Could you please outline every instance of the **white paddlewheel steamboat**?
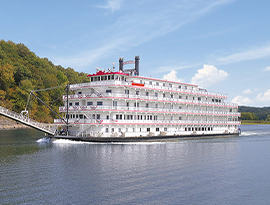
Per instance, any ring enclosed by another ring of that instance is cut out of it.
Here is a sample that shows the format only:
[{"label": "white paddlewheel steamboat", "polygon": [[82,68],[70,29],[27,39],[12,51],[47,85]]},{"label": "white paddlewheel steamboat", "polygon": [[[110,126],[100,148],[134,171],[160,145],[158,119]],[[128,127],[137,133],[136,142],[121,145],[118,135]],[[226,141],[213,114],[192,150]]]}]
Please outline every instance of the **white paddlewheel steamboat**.
[{"label": "white paddlewheel steamboat", "polygon": [[[160,139],[194,136],[209,136],[238,134],[240,122],[238,120],[239,114],[237,105],[226,102],[227,95],[223,94],[208,92],[204,89],[200,88],[196,85],[139,76],[139,56],[135,56],[135,61],[131,61],[123,62],[123,58],[119,58],[119,71],[114,71],[114,68],[103,71],[99,70],[94,74],[88,75],[90,82],[70,85],[69,88],[73,94],[63,95],[64,106],[59,108],[68,124],[61,119],[55,119],[54,123],[61,127],[55,137],[77,139],[91,141],[114,141]],[[123,67],[127,63],[135,63],[135,69],[124,70]]]}]

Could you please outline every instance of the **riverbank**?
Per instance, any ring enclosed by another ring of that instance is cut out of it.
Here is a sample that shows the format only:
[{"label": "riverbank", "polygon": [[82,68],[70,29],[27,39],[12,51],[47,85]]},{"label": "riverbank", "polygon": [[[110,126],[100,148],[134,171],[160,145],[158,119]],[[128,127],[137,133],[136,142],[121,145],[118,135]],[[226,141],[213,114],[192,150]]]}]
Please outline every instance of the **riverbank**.
[{"label": "riverbank", "polygon": [[0,130],[4,130],[17,129],[29,128],[29,127],[22,124],[18,123],[15,121],[2,116],[0,116]]},{"label": "riverbank", "polygon": [[260,124],[258,125],[263,124],[269,125],[270,123],[270,121],[257,120],[251,121],[253,120],[242,120],[241,123],[241,125],[257,125]]}]

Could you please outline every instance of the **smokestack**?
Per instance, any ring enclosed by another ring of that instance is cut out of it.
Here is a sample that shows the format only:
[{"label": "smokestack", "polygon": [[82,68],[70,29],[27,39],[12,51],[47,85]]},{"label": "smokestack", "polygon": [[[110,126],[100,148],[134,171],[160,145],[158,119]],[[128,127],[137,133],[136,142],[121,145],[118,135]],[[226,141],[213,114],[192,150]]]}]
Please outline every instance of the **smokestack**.
[{"label": "smokestack", "polygon": [[136,75],[139,76],[139,63],[140,57],[139,56],[135,56],[135,67]]},{"label": "smokestack", "polygon": [[123,59],[125,58],[121,57],[119,59],[119,71],[123,71]]}]

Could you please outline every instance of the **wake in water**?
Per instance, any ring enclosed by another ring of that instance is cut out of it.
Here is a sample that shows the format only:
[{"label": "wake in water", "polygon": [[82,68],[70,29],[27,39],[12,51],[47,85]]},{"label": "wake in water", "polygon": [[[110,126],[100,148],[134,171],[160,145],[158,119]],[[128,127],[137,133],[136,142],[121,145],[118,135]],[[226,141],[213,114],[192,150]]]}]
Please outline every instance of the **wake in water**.
[{"label": "wake in water", "polygon": [[49,143],[52,141],[50,140],[52,139],[48,138],[44,137],[46,138],[42,138],[38,140],[37,139],[37,143]]},{"label": "wake in water", "polygon": [[249,136],[264,135],[270,135],[270,131],[245,131],[241,133],[240,136]]}]

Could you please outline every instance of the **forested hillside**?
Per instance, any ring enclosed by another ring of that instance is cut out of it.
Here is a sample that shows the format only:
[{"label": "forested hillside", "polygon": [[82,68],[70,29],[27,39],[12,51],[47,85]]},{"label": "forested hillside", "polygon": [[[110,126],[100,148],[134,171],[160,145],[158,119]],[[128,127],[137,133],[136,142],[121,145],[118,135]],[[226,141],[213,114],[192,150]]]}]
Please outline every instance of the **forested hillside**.
[{"label": "forested hillside", "polygon": [[261,108],[257,107],[239,106],[239,107],[238,111],[241,112],[241,120],[261,120],[270,121],[270,107],[263,107]]},{"label": "forested hillside", "polygon": [[[70,68],[66,69],[60,66],[56,66],[46,58],[40,58],[32,52],[23,44],[15,44],[14,42],[1,40],[0,43],[0,106],[2,106],[17,112],[22,111],[25,107],[30,90],[36,90],[66,85],[68,82],[72,84],[77,83],[88,82],[89,80],[86,73],[79,73]],[[30,112],[30,117],[42,122],[52,122],[55,116],[47,108],[32,97],[28,109]],[[60,88],[47,91],[37,92],[39,98],[40,98],[52,107],[57,112],[58,108],[62,103],[61,95],[65,92],[65,87]]]}]

